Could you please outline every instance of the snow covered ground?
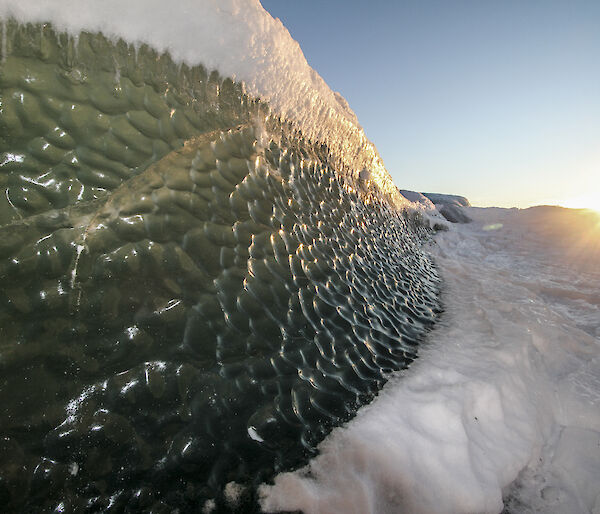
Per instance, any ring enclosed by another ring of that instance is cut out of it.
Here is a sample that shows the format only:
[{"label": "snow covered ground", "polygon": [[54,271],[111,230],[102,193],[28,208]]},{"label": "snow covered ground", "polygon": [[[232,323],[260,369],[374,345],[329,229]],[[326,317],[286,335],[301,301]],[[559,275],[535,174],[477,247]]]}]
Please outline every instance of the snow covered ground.
[{"label": "snow covered ground", "polygon": [[274,486],[263,486],[263,506],[266,510],[299,509],[307,513],[366,512],[457,513],[539,512],[550,513],[600,513],[600,218],[589,211],[575,211],[558,208],[539,207],[525,210],[467,208],[466,213],[475,221],[436,235],[432,250],[444,276],[446,312],[411,369],[391,379],[375,402],[360,411],[353,422],[334,431],[321,445],[322,452],[307,468],[278,476]]}]

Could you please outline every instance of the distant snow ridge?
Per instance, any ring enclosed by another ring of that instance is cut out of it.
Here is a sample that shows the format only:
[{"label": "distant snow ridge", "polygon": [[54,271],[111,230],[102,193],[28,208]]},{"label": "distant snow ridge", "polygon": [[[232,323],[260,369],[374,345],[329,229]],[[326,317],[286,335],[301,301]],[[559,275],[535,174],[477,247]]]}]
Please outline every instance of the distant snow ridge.
[{"label": "distant snow ridge", "polygon": [[402,196],[417,206],[419,210],[423,210],[430,219],[432,225],[435,229],[436,223],[439,228],[445,226],[439,224],[438,220],[432,218],[441,217],[452,223],[469,223],[471,220],[465,212],[464,208],[470,206],[468,199],[463,196],[432,193],[423,193],[407,190],[399,190]]},{"label": "distant snow ridge", "polygon": [[467,198],[456,195],[452,195],[432,193],[423,193],[423,195],[433,202],[440,213],[449,221],[453,223],[469,223],[471,220],[462,208],[471,206]]},{"label": "distant snow ridge", "polygon": [[340,94],[332,92],[320,76],[308,64],[298,44],[290,35],[279,19],[274,19],[263,9],[258,0],[178,0],[175,9],[173,3],[160,0],[105,0],[101,2],[90,0],[41,2],[37,0],[0,0],[0,18],[14,17],[19,20],[33,22],[51,22],[56,29],[70,32],[75,38],[82,31],[98,31],[109,37],[122,38],[131,43],[146,43],[159,52],[168,51],[175,60],[191,65],[203,64],[209,70],[216,69],[224,76],[243,82],[247,93],[267,101],[275,115],[294,122],[304,135],[327,144],[354,173],[365,167],[370,169],[373,182],[398,205],[407,205],[403,198],[399,195],[374,145],[367,139],[354,113]]},{"label": "distant snow ridge", "polygon": [[463,207],[470,207],[471,205],[468,199],[465,197],[457,195],[434,193],[421,193],[435,204],[454,204]]}]

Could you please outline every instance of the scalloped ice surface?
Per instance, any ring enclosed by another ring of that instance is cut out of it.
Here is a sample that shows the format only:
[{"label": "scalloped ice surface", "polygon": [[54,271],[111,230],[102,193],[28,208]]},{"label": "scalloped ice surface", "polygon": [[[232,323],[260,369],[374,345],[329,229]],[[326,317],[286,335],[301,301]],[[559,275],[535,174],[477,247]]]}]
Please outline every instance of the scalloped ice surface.
[{"label": "scalloped ice surface", "polygon": [[145,46],[136,48],[89,33],[74,39],[45,25],[22,25],[10,20],[2,25],[3,57],[0,76],[0,174],[3,192],[0,202],[0,472],[0,502],[7,511],[179,511],[255,509],[255,488],[278,472],[302,466],[331,428],[351,418],[384,384],[390,372],[406,367],[416,356],[418,342],[436,318],[438,278],[429,258],[420,248],[427,233],[413,213],[397,210],[375,184],[356,182],[325,145],[309,141],[286,122],[272,116],[260,125],[270,107],[246,94],[240,84],[201,67],[181,65]]}]

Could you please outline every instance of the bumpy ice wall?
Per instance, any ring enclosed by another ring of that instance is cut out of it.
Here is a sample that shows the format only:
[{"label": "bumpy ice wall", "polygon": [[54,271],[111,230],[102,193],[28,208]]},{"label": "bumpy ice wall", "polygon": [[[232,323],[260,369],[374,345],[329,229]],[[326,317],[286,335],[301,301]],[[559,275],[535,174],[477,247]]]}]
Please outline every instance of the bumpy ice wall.
[{"label": "bumpy ice wall", "polygon": [[[274,93],[248,94],[254,86],[178,56],[176,45],[168,48],[178,59],[149,45],[116,39],[109,23],[78,33],[67,9],[62,22],[42,4],[28,24],[16,7],[3,4],[0,133],[0,171],[3,193],[0,203],[0,277],[1,385],[0,500],[12,511],[60,508],[64,511],[179,509],[253,507],[255,486],[279,471],[301,466],[332,427],[350,418],[382,385],[391,371],[407,366],[415,356],[418,342],[436,315],[436,274],[419,245],[425,233],[415,217],[402,209],[373,148],[344,105],[338,118],[312,89],[317,108]],[[219,30],[266,15],[258,4],[232,3],[227,13],[208,2],[199,3],[199,14],[219,20]],[[360,170],[369,168],[371,180],[357,180]],[[90,5],[94,23],[105,23]]]}]

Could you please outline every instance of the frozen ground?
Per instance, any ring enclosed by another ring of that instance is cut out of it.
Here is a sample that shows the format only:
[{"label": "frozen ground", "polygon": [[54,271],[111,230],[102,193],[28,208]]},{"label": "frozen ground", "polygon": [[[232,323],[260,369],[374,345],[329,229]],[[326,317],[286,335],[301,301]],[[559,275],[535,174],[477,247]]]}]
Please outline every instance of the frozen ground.
[{"label": "frozen ground", "polygon": [[600,513],[600,240],[600,218],[588,212],[543,207],[524,210],[466,208],[474,222],[437,235],[433,249],[446,283],[444,319],[432,334],[417,363],[402,376],[392,378],[375,402],[361,411],[352,423],[333,432],[322,444],[322,454],[303,470],[278,476],[273,487],[263,486],[265,510],[300,509],[307,513],[366,512],[457,513],[539,512],[543,513]]}]

